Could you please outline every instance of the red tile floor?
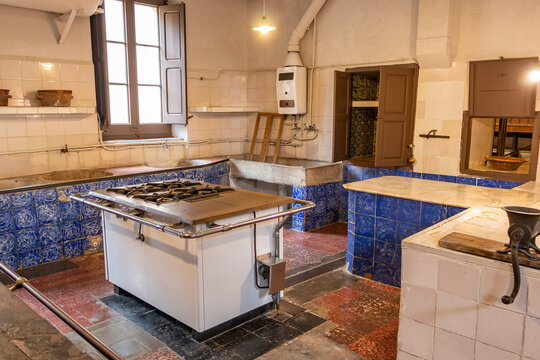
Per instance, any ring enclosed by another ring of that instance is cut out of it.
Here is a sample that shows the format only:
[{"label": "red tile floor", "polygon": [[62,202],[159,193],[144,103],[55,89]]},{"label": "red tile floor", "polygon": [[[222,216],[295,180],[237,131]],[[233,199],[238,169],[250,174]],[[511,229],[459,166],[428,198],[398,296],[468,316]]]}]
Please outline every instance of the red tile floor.
[{"label": "red tile floor", "polygon": [[[329,338],[368,359],[395,359],[399,309],[399,289],[354,276],[341,269],[304,282],[312,282],[313,289],[303,289],[304,293],[315,293],[314,289],[320,292],[313,297],[296,302],[310,310],[315,307],[323,311],[316,314],[334,323],[336,327],[327,334]],[[32,284],[84,326],[91,326],[121,315],[104,304],[99,299],[113,294],[113,286],[104,278],[103,253],[71,259],[79,267],[58,273],[42,276],[31,280]],[[285,249],[292,250],[300,248],[306,249],[290,257],[292,266],[309,263],[318,256],[323,257],[343,250],[346,246],[346,239],[341,224],[335,224],[309,233],[301,233],[290,230],[285,230]],[[65,334],[73,331],[24,290],[19,289],[14,292],[44,318]],[[171,350],[165,347],[140,357],[145,360],[162,359],[181,359]],[[285,298],[290,289],[291,295],[301,283],[285,291]],[[321,286],[321,282],[331,283],[327,291],[322,291],[328,284]]]},{"label": "red tile floor", "polygon": [[286,270],[292,270],[309,264],[318,263],[326,257],[342,252],[345,252],[347,247],[347,223],[343,222],[338,222],[307,232],[301,232],[290,229],[284,229],[284,257],[286,261]]}]

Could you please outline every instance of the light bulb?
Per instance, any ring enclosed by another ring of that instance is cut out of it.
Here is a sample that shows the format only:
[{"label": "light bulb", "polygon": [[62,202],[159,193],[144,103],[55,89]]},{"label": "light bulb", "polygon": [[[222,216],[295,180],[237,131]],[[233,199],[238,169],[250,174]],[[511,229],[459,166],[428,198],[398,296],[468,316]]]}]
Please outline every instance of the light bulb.
[{"label": "light bulb", "polygon": [[529,74],[529,80],[533,81],[534,82],[539,82],[540,80],[540,71],[535,69],[536,70],[532,70]]},{"label": "light bulb", "polygon": [[274,26],[270,26],[264,23],[263,22],[260,26],[256,27],[253,28],[253,30],[261,32],[263,34],[267,34],[267,33],[276,29]]}]

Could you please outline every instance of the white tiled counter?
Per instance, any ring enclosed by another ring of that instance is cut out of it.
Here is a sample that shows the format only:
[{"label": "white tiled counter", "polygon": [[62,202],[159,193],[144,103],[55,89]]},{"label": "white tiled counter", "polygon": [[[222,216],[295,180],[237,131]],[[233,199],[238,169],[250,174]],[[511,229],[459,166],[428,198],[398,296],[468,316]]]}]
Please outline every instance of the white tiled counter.
[{"label": "white tiled counter", "polygon": [[505,212],[498,207],[472,207],[454,217],[450,218],[411,236],[402,242],[402,286],[400,320],[398,339],[398,359],[434,359],[519,360],[540,359],[540,270],[522,267],[522,281],[520,291],[514,303],[510,305],[503,304],[500,299],[511,291],[513,284],[511,264],[438,247],[438,240],[451,232],[459,232],[500,241],[502,247],[507,238],[508,219]]}]

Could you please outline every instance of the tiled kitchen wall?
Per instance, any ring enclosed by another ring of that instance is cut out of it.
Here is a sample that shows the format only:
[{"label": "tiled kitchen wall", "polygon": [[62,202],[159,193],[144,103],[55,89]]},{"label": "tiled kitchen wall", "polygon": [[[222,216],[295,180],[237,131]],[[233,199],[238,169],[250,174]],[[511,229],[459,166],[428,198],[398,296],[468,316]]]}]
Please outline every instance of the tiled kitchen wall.
[{"label": "tiled kitchen wall", "polygon": [[69,199],[69,195],[112,187],[144,183],[150,181],[158,181],[182,178],[205,181],[211,183],[228,185],[229,163],[222,163],[200,169],[166,172],[156,174],[132,176],[112,180],[100,181],[14,193],[0,195],[0,260],[13,269],[22,268],[102,250],[101,221],[100,211],[87,205]]},{"label": "tiled kitchen wall", "polygon": [[435,224],[464,210],[463,208],[436,204],[353,191],[349,191],[348,202],[348,243],[346,259],[349,271],[355,274],[369,277],[373,280],[398,287],[401,285],[401,241],[411,235]]},{"label": "tiled kitchen wall", "polygon": [[540,280],[529,269],[522,269],[522,281],[519,294],[513,304],[507,306],[501,302],[501,297],[511,291],[513,284],[511,267],[499,261],[484,259],[479,263],[477,257],[470,262],[436,255],[407,248],[403,248],[403,280],[401,292],[401,309],[399,323],[398,346],[398,359],[464,359],[489,360],[493,359],[528,360],[537,359],[540,352],[540,309],[538,298],[540,291]]},{"label": "tiled kitchen wall", "polygon": [[93,66],[92,64],[84,63],[63,63],[43,61],[36,61],[12,59],[0,59],[0,88],[9,89],[12,96],[8,103],[9,106],[40,106],[40,102],[35,98],[37,90],[61,89],[72,90],[73,92],[72,106],[79,106],[90,107],[96,105]]}]

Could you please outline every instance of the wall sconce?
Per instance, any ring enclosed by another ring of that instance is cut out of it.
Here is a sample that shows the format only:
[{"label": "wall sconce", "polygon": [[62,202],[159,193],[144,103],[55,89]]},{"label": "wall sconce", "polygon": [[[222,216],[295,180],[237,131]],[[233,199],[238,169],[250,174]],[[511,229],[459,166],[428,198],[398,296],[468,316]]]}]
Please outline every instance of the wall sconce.
[{"label": "wall sconce", "polygon": [[274,26],[267,24],[267,20],[265,14],[265,4],[266,0],[263,0],[263,15],[261,21],[261,25],[252,28],[253,30],[261,32],[263,34],[267,34],[267,33],[276,29]]}]

